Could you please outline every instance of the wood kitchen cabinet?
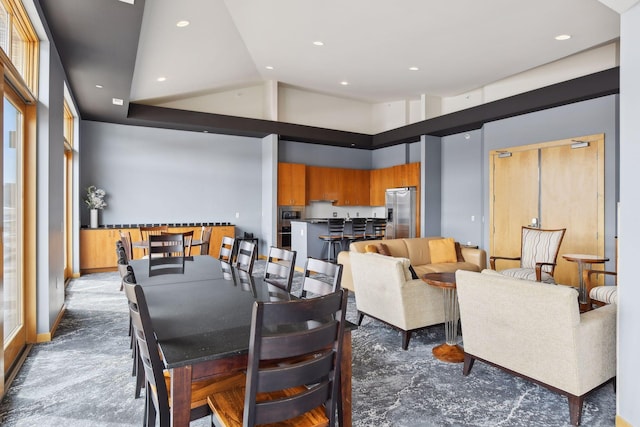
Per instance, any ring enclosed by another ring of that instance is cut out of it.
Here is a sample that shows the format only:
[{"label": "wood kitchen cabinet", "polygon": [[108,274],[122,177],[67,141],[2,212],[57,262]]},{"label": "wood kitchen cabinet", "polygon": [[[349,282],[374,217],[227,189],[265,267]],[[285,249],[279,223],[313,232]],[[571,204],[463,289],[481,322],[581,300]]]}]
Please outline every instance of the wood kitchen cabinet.
[{"label": "wood kitchen cabinet", "polygon": [[368,206],[370,202],[370,171],[358,169],[339,169],[337,173],[338,178],[339,192],[336,205],[347,206]]},{"label": "wood kitchen cabinet", "polygon": [[413,186],[417,187],[419,194],[420,184],[420,162],[400,165],[380,169],[372,170],[370,174],[370,206],[384,206],[385,202],[385,191],[389,188]]},{"label": "wood kitchen cabinet", "polygon": [[307,204],[306,183],[306,165],[302,164],[288,163],[278,163],[278,205],[285,206],[303,206]]},{"label": "wood kitchen cabinet", "polygon": [[339,195],[338,185],[339,183],[338,176],[340,173],[340,168],[335,168],[311,166],[307,166],[306,172],[307,174],[307,196],[309,201],[333,201],[338,199]]}]

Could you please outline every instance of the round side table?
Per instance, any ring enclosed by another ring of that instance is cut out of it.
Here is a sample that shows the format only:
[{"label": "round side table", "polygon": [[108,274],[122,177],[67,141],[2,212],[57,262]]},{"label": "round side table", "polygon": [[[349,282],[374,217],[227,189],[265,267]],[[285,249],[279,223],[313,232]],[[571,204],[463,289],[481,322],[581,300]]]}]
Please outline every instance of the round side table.
[{"label": "round side table", "polygon": [[562,257],[568,261],[577,263],[578,269],[579,291],[579,303],[583,305],[587,303],[586,286],[584,282],[583,275],[584,267],[590,268],[590,265],[594,263],[604,263],[610,260],[608,258],[595,255],[581,254],[563,254]]},{"label": "round side table", "polygon": [[433,348],[432,353],[438,359],[446,362],[457,363],[462,363],[464,360],[464,352],[461,347],[457,344],[457,327],[459,316],[459,309],[456,286],[455,273],[428,273],[422,276],[422,280],[429,285],[443,289],[444,297],[445,333],[446,342]]}]

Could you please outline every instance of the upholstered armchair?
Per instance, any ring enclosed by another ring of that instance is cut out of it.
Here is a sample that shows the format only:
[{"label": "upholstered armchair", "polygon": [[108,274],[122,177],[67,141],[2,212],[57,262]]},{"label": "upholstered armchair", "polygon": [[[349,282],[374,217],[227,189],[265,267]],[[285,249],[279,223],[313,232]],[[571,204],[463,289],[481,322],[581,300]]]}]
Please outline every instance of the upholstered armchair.
[{"label": "upholstered armchair", "polygon": [[617,273],[612,271],[594,270],[589,269],[583,271],[583,279],[585,284],[587,297],[587,303],[590,310],[594,306],[602,306],[606,304],[617,304],[618,300],[617,293],[617,281],[612,285],[600,285],[597,281],[597,276],[611,276],[615,278],[617,277]]},{"label": "upholstered armchair", "polygon": [[358,312],[358,325],[362,322],[364,315],[368,316],[388,324],[402,331],[402,348],[406,350],[413,331],[432,325],[444,323],[444,303],[442,290],[428,285],[420,279],[413,279],[409,267],[409,260],[405,258],[396,258],[373,253],[364,253],[352,252],[351,257],[351,266],[356,298],[356,305]]},{"label": "upholstered armchair", "polygon": [[496,260],[519,260],[521,265],[517,268],[506,269],[499,272],[505,275],[521,279],[556,284],[553,275],[560,246],[565,233],[566,229],[549,230],[527,227],[523,226],[521,238],[521,255],[518,257],[490,256],[490,266],[492,270],[496,270]]}]

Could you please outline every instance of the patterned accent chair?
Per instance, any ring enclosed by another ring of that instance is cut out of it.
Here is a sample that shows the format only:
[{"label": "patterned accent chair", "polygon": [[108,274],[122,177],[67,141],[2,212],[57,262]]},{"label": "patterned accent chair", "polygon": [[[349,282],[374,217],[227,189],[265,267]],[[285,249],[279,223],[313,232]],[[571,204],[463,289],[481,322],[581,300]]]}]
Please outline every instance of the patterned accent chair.
[{"label": "patterned accent chair", "polygon": [[492,270],[496,270],[496,260],[520,260],[520,267],[503,270],[499,273],[512,277],[521,279],[556,284],[553,275],[560,246],[565,233],[566,229],[545,230],[523,226],[521,240],[521,257],[490,256],[490,266]]}]

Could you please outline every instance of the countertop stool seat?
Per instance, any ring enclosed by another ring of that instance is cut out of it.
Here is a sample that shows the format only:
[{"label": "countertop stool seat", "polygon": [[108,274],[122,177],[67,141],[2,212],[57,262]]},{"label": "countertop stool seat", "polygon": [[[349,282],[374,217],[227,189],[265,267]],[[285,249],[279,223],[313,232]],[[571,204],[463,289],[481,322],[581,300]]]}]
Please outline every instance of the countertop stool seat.
[{"label": "countertop stool seat", "polygon": [[367,222],[367,218],[361,218],[357,217],[352,219],[352,226],[351,233],[344,235],[344,250],[349,250],[349,246],[352,242],[365,239]]},{"label": "countertop stool seat", "polygon": [[344,228],[345,222],[344,218],[328,218],[327,233],[319,236],[319,239],[323,241],[323,245],[322,254],[327,250],[327,261],[335,261],[339,252],[342,248],[342,244],[344,239]]}]

